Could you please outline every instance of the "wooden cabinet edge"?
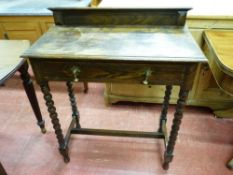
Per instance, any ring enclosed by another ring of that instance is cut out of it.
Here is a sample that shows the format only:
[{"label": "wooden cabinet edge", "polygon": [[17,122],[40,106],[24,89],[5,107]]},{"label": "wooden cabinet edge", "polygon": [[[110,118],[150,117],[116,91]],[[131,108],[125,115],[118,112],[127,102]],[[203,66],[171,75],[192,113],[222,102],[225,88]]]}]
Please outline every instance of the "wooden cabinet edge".
[{"label": "wooden cabinet edge", "polygon": [[[26,32],[28,31],[34,32],[34,33],[32,37],[31,41],[32,43],[35,39],[32,38],[38,38],[44,33],[48,30],[48,25],[47,27],[46,23],[53,23],[53,19],[52,16],[0,16],[0,32],[2,40],[4,38],[4,33],[8,34],[9,33],[16,32],[17,34],[17,31],[21,32],[25,32],[25,35],[31,35]],[[3,26],[4,23],[9,25],[10,24],[18,23],[22,24],[22,29],[19,30],[15,29],[16,30],[12,29],[9,30]],[[30,24],[31,26],[31,27],[27,29],[26,26],[24,31],[23,24]],[[33,36],[35,35],[36,33],[36,36]],[[16,38],[11,38],[14,39]],[[1,34],[2,32],[3,34]],[[10,37],[9,39],[11,39]],[[28,39],[30,39],[29,37]]]}]

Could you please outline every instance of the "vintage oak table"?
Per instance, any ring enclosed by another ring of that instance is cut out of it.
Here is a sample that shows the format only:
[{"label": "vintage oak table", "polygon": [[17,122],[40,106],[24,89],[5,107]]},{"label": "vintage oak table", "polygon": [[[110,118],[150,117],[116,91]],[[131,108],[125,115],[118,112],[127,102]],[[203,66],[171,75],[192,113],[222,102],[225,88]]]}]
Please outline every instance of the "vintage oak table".
[{"label": "vintage oak table", "polygon": [[[207,61],[185,26],[186,15],[188,8],[175,9],[97,9],[85,8],[81,9],[77,8],[52,8],[53,13],[56,26],[52,28],[44,35],[28,50],[21,56],[25,58],[29,58],[37,81],[41,87],[55,131],[58,140],[60,152],[63,155],[65,163],[69,161],[68,148],[69,139],[71,134],[90,134],[95,135],[136,137],[157,138],[163,139],[165,144],[164,162],[163,167],[167,170],[171,161],[172,161],[174,148],[183,115],[183,111],[188,93],[192,85],[196,67],[198,63]],[[98,82],[108,82],[142,84],[146,86],[155,84],[166,85],[166,89],[159,127],[158,131],[150,132],[125,131],[98,129],[82,128],[79,122],[79,114],[76,104],[72,88],[72,83],[77,81]],[[49,81],[66,81],[73,113],[72,120],[65,138],[63,135],[56,110],[48,84]],[[169,138],[168,137],[166,128],[167,114],[172,85],[180,85],[180,91],[175,113],[171,132]]]},{"label": "vintage oak table", "polygon": [[25,40],[0,40],[0,84],[1,86],[4,82],[15,74],[18,70],[23,81],[23,85],[28,98],[32,107],[32,108],[37,120],[37,123],[41,129],[42,133],[46,133],[44,121],[42,118],[41,112],[38,103],[33,85],[33,84],[28,73],[28,64],[26,60],[22,58],[20,58],[20,54],[26,50],[30,45],[29,41]]},{"label": "vintage oak table", "polygon": [[[209,65],[213,74],[214,77],[218,85],[224,92],[229,94],[233,97],[233,31],[229,30],[207,30],[204,34],[205,43],[203,47],[205,53],[208,59]],[[221,116],[230,117],[229,115],[230,113],[232,117],[233,115],[233,105],[232,103],[232,108],[227,111],[222,111],[220,110],[215,112],[216,114],[221,113]],[[233,170],[233,159],[228,163],[228,167]]]}]

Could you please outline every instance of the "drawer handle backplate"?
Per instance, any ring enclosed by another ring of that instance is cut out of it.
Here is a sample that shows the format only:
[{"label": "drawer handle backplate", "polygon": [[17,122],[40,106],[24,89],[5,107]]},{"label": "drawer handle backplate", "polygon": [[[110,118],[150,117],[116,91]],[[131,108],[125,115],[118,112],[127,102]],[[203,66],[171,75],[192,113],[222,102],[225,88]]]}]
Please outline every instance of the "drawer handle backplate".
[{"label": "drawer handle backplate", "polygon": [[75,66],[74,65],[71,69],[72,72],[74,77],[74,82],[78,82],[79,80],[79,78],[78,77],[81,71],[79,67]]}]

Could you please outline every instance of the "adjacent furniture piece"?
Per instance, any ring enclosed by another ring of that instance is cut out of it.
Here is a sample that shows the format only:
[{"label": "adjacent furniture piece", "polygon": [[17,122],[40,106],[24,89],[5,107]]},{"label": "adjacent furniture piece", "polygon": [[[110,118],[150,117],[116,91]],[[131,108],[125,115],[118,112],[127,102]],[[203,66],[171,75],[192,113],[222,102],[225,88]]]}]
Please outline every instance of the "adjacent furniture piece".
[{"label": "adjacent furniture piece", "polygon": [[[188,12],[187,21],[187,25],[194,38],[201,48],[203,44],[203,31],[207,29],[229,29],[233,30],[233,16],[230,1],[225,0],[219,1],[215,1],[215,6],[208,6],[213,2],[209,0],[201,1],[186,0],[172,1],[134,0],[102,0],[98,7],[104,8],[113,7],[150,7],[179,6],[190,6],[194,8]],[[187,105],[208,107],[212,109],[218,117],[225,117],[216,111],[227,111],[231,109],[233,101],[233,97],[225,93],[220,89],[215,80],[207,63],[200,63],[196,71],[193,86],[189,94],[187,101]],[[125,84],[124,85],[115,83],[106,83],[105,93],[104,96],[106,104],[112,104],[121,101],[146,102],[153,103],[161,103],[163,100],[163,93],[165,89],[165,86],[156,85],[148,86]],[[172,91],[171,99],[171,103],[175,104],[178,97],[179,87],[175,86]]]},{"label": "adjacent furniture piece", "polygon": [[100,4],[101,0],[92,0],[91,5],[91,7],[96,7]]},{"label": "adjacent furniture piece", "polygon": [[1,163],[0,161],[0,175],[7,175],[7,174],[2,164]]},{"label": "adjacent furniture piece", "polygon": [[11,39],[15,40],[22,39],[30,40],[33,44],[41,35],[47,31],[49,27],[53,25],[54,23],[52,15],[52,12],[47,9],[50,7],[87,7],[92,4],[92,0],[51,0],[47,1],[33,0],[13,0],[9,1],[5,0],[1,0],[0,3],[0,39]]},{"label": "adjacent furniture piece", "polygon": [[[203,49],[208,59],[210,68],[212,71],[214,77],[219,86],[224,92],[229,94],[233,96],[233,30],[207,30],[204,34],[205,43],[204,44]],[[226,112],[225,109],[223,112],[222,110],[216,111],[216,115],[220,115],[226,117],[232,116],[233,114],[233,102],[232,104],[232,108]],[[231,160],[228,165],[229,168],[233,169],[233,160]]]},{"label": "adjacent furniture piece", "polygon": [[[88,8],[84,9],[68,8],[53,8],[54,17],[56,26],[52,28],[44,35],[28,50],[22,56],[29,59],[31,64],[37,81],[41,87],[55,131],[58,140],[60,152],[63,155],[65,163],[69,161],[68,148],[69,139],[71,134],[78,134],[114,136],[142,137],[151,138],[160,138],[164,140],[166,150],[164,154],[164,161],[163,165],[164,169],[168,169],[169,163],[172,161],[174,148],[183,115],[186,100],[188,93],[192,86],[196,70],[199,63],[207,63],[206,59],[193,39],[185,25],[187,8],[157,9],[110,9]],[[79,120],[79,113],[76,105],[75,98],[72,88],[72,82],[79,82],[77,81],[97,82],[141,84],[145,86],[158,84],[159,85],[166,85],[166,89],[158,132],[143,132],[97,129],[81,128]],[[48,81],[65,81],[67,85],[69,95],[72,108],[72,120],[65,137],[63,136],[55,106],[49,86]],[[166,126],[167,113],[171,91],[173,85],[180,86],[180,90],[170,136],[168,138]]]},{"label": "adjacent furniture piece", "polygon": [[27,49],[30,45],[29,41],[25,40],[20,40],[16,41],[12,40],[0,40],[0,84],[2,84],[8,79],[14,75],[16,71],[19,71],[21,77],[23,81],[23,85],[28,98],[31,104],[34,113],[38,122],[37,123],[41,129],[42,133],[46,132],[45,128],[44,121],[42,117],[38,103],[33,85],[33,84],[28,73],[28,64],[26,60],[22,58],[19,58],[20,54]]},{"label": "adjacent furniture piece", "polygon": [[[28,40],[32,43],[34,42],[53,25],[54,25],[54,21],[52,16],[52,12],[47,8],[57,6],[66,7],[86,7],[91,6],[98,3],[94,0],[51,0],[47,1],[31,0],[13,0],[11,1],[0,1],[0,39],[15,40]],[[84,81],[84,93],[88,93],[88,84]]]}]

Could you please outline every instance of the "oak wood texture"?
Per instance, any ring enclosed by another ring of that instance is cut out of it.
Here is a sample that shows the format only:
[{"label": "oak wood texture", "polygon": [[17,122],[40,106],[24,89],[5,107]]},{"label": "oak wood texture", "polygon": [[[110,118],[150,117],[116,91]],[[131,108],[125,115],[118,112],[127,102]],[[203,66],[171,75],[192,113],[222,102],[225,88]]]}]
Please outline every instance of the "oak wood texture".
[{"label": "oak wood texture", "polygon": [[[40,85],[46,101],[46,103],[58,141],[60,151],[63,156],[65,162],[69,162],[68,146],[70,134],[75,133],[83,134],[123,136],[158,137],[158,135],[164,139],[166,150],[164,156],[164,169],[168,169],[168,165],[172,160],[173,153],[176,140],[183,115],[183,111],[188,93],[192,86],[196,69],[199,63],[206,63],[207,61],[188,31],[184,25],[187,9],[182,9],[181,14],[179,9],[77,9],[53,9],[56,26],[52,28],[44,35],[29,49],[21,57],[29,58],[37,81]],[[74,128],[75,123],[79,127],[78,117],[78,113],[72,89],[71,81],[96,82],[110,82],[140,84],[152,85],[155,84],[166,84],[168,88],[164,101],[161,126],[160,132],[148,133],[140,133],[136,132],[96,130],[82,128]],[[66,81],[70,98],[74,118],[72,120],[65,138],[63,136],[55,106],[49,89],[48,82],[53,80],[58,81]],[[171,85],[181,85],[179,98],[174,118],[171,133],[168,140],[166,128],[164,120],[168,106],[168,100],[170,97]],[[171,16],[173,21],[168,20],[168,16]],[[159,20],[163,25],[158,25]]]},{"label": "oak wood texture", "polygon": [[[205,41],[204,50],[206,54],[209,61],[209,65],[213,73],[214,77],[216,81],[223,91],[232,95],[233,97],[233,51],[232,53],[233,47],[233,31],[231,30],[207,30],[204,34]],[[228,110],[223,111],[223,110],[216,111],[216,115],[220,114],[221,116],[230,117],[228,116],[233,116],[233,105],[232,108]],[[227,164],[228,169],[233,169],[233,159]]]},{"label": "oak wood texture", "polygon": [[[130,21],[129,25],[122,27],[122,23],[120,19],[124,18],[126,22],[127,20],[125,13],[125,9],[111,11],[106,9],[76,9],[78,12],[74,13],[75,9],[63,9],[53,9],[55,17],[55,22],[64,16],[68,19],[79,19],[79,23],[75,23],[78,27],[73,27],[73,23],[61,22],[57,22],[57,26],[53,27],[44,35],[28,50],[22,56],[24,57],[35,58],[31,60],[32,67],[37,66],[41,68],[35,68],[35,72],[38,82],[43,81],[39,78],[42,77],[46,80],[65,80],[70,81],[75,78],[73,68],[78,69],[78,78],[80,81],[107,82],[119,82],[138,83],[145,78],[145,73],[148,69],[156,74],[155,70],[160,74],[156,76],[152,76],[150,84],[158,84],[162,82],[166,84],[171,84],[171,81],[178,86],[182,70],[186,67],[185,63],[190,66],[197,65],[191,63],[198,63],[207,61],[194,41],[186,28],[177,23],[173,23],[165,28],[160,26],[148,27],[150,26],[143,27],[148,18],[139,16]],[[146,9],[145,11],[151,12],[149,23],[153,20],[153,14],[157,20],[158,13],[166,14],[166,9]],[[103,16],[101,22],[102,24],[106,19],[106,26],[96,27],[100,25],[95,23],[95,19],[89,20],[96,13],[98,15],[103,13],[107,16]],[[128,9],[128,16],[134,16],[136,12],[144,10],[142,9]],[[112,13],[116,20],[112,21],[105,18],[107,17],[112,18]],[[92,14],[88,19],[85,14],[88,12]],[[134,21],[142,21],[140,25],[136,23],[134,26]],[[159,65],[151,65],[149,64],[156,61]],[[169,62],[175,62],[176,69]],[[142,13],[147,17],[149,13]],[[95,62],[95,66],[92,66],[92,62]],[[153,80],[153,77],[157,78],[159,80]],[[168,15],[174,15],[169,12]],[[166,22],[167,16],[164,17]],[[114,27],[106,27],[111,25]],[[50,68],[54,68],[53,72]],[[188,10],[182,9],[186,12]]]},{"label": "oak wood texture", "polygon": [[102,0],[92,0],[91,3],[91,7],[97,7],[100,3]]},{"label": "oak wood texture", "polygon": [[[111,28],[107,27],[75,27],[55,26],[44,35],[32,46],[30,50],[26,51],[23,56],[29,57],[52,58],[64,58],[64,54],[66,59],[89,60],[89,61],[96,60],[100,60],[105,61],[110,60],[119,61],[117,60],[138,61],[145,61],[150,62],[157,61],[164,62],[168,61],[175,62],[206,62],[205,58],[190,34],[185,27],[174,26],[162,27],[158,26],[154,27],[146,27],[146,31],[143,27],[135,27],[131,28],[127,27],[115,26]],[[147,45],[151,46],[148,49]],[[153,50],[149,49],[153,47]]]},{"label": "oak wood texture", "polygon": [[218,65],[222,70],[228,74],[233,76],[233,65],[232,56],[233,44],[232,46],[233,40],[233,31],[225,30],[208,30],[204,32],[205,36],[205,39],[209,46],[211,46],[216,56],[216,60],[215,60],[218,64]]},{"label": "oak wood texture", "polygon": [[[139,8],[134,8],[133,10],[129,8],[109,8],[78,8],[80,9],[74,8],[48,8],[53,11],[54,19],[56,25],[73,25],[77,26],[82,25],[115,25],[113,24],[122,25],[162,25],[166,25],[183,26],[185,22],[187,12],[191,8],[177,8],[151,9],[147,8],[147,11]],[[130,16],[126,13],[130,10],[131,15]]]},{"label": "oak wood texture", "polygon": [[[91,62],[87,57],[87,61],[82,61],[75,59],[66,59],[66,61],[60,58],[58,59],[53,58],[51,59],[41,58],[41,59],[34,58],[31,62],[33,68],[36,66],[34,73],[35,73],[37,81],[40,82],[45,80],[56,81],[75,81],[76,77],[80,82],[110,82],[121,83],[142,84],[146,78],[145,74],[147,70],[151,70],[151,74],[147,80],[150,85],[157,84],[168,84],[180,85],[184,70],[188,66],[190,69],[187,76],[192,79],[195,73],[196,67],[195,63],[177,63],[173,65],[170,64],[169,61],[165,63],[163,62],[157,62],[156,64],[152,62],[148,63],[142,61],[141,62],[136,62],[124,60],[114,61],[102,61],[92,59]],[[76,75],[73,71],[73,69],[78,69],[79,71]],[[190,85],[191,86],[192,82],[192,80]],[[44,59],[44,61],[40,60]]]},{"label": "oak wood texture", "polygon": [[1,23],[0,30],[0,38],[16,40],[28,40],[32,43],[36,41],[42,34],[46,29],[48,21],[51,22],[49,21],[53,22],[53,20],[51,20],[47,17],[41,18],[43,17],[26,17],[20,16],[22,17],[12,16],[0,16],[0,25]]},{"label": "oak wood texture", "polygon": [[227,93],[233,94],[233,52],[232,54],[233,46],[233,31],[225,30],[209,30],[205,31],[204,36],[205,41],[204,50],[206,54],[209,61],[209,65],[213,73],[215,79],[219,86]]}]

